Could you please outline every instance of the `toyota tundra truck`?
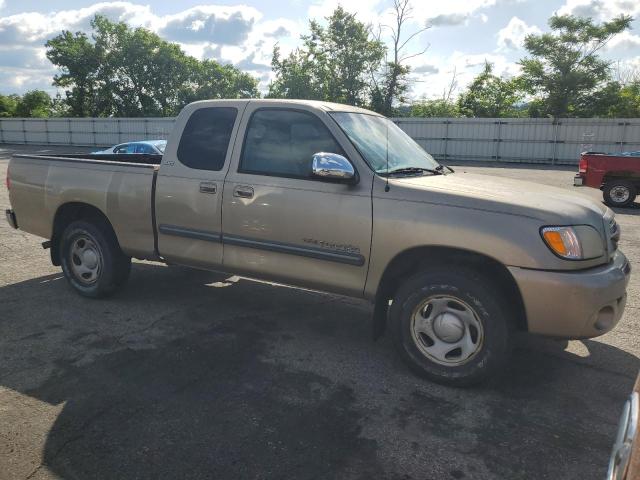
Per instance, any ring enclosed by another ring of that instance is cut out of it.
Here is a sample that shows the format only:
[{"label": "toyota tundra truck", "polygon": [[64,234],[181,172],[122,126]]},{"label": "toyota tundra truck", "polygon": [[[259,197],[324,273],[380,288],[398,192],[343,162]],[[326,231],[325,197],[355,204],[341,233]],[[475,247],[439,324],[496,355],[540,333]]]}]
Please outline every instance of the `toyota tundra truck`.
[{"label": "toyota tundra truck", "polygon": [[610,209],[578,194],[538,184],[453,171],[439,163],[390,120],[365,109],[325,102],[269,100],[217,100],[191,103],[180,113],[162,156],[13,155],[6,178],[12,208],[5,213],[11,226],[44,238],[54,265],[60,265],[71,287],[86,298],[111,295],[128,280],[133,258],[212,270],[294,286],[367,299],[373,303],[372,325],[375,339],[388,330],[407,365],[436,382],[466,386],[492,377],[505,367],[516,332],[574,339],[598,336],[612,329],[623,315],[631,266],[618,247],[620,230]]}]

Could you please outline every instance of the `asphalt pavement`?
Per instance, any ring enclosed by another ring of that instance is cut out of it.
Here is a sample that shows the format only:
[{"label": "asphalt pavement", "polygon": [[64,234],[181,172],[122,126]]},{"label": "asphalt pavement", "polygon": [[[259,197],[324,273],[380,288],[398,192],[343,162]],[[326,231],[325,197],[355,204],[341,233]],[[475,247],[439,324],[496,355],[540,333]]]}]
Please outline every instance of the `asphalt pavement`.
[{"label": "asphalt pavement", "polygon": [[[617,212],[623,234],[620,245],[634,267],[626,313],[615,331],[596,339],[570,342],[528,337],[520,338],[509,368],[497,383],[473,389],[455,389],[433,384],[410,373],[394,351],[389,337],[371,341],[371,305],[364,301],[147,262],[135,262],[128,286],[109,300],[91,300],[75,295],[40,244],[43,240],[16,230],[0,220],[0,479],[132,479],[136,478],[301,479],[603,479],[620,412],[639,370],[640,259],[640,205]],[[454,168],[559,186],[601,200],[600,191],[571,187],[574,171],[566,168],[461,165]],[[4,179],[11,152],[60,148],[0,146],[0,176]],[[0,209],[9,208],[7,190],[0,186]]]}]

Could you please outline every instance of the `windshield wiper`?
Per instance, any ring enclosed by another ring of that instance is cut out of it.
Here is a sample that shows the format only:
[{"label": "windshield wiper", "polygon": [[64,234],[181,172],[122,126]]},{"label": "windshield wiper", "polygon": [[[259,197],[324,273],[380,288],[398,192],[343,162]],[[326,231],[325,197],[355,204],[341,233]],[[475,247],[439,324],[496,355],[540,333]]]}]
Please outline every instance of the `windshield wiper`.
[{"label": "windshield wiper", "polygon": [[[404,168],[399,168],[389,171],[387,175],[398,174],[417,174],[430,173],[436,175],[444,175],[444,172],[437,169],[431,169],[419,167],[402,167]],[[385,173],[384,171],[380,173]]]},{"label": "windshield wiper", "polygon": [[445,168],[451,172],[452,173],[454,173],[456,171],[450,167],[449,166],[440,164],[439,166],[434,169],[440,172],[442,172],[444,168]]}]

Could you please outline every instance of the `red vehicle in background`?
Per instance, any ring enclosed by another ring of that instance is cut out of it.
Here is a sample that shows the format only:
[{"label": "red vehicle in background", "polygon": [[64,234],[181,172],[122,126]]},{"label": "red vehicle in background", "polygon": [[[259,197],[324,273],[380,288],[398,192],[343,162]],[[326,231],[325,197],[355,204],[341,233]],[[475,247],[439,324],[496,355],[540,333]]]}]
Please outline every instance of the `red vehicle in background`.
[{"label": "red vehicle in background", "polygon": [[593,152],[586,152],[581,154],[579,165],[579,171],[574,178],[574,186],[585,186],[602,189],[604,202],[611,207],[626,207],[632,205],[640,189],[640,152],[633,152],[618,154],[609,154]]}]

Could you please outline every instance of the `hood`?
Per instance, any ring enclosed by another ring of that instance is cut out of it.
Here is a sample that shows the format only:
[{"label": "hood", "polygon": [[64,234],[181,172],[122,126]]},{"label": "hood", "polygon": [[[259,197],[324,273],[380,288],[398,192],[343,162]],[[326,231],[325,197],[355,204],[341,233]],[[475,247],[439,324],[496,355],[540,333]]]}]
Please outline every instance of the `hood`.
[{"label": "hood", "polygon": [[458,172],[446,175],[397,178],[390,179],[395,196],[402,196],[406,200],[431,202],[464,208],[471,208],[499,213],[535,218],[543,224],[554,225],[589,224],[600,230],[603,228],[603,217],[607,211],[607,207],[579,193],[531,182],[487,175]]}]

